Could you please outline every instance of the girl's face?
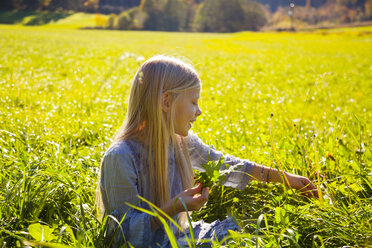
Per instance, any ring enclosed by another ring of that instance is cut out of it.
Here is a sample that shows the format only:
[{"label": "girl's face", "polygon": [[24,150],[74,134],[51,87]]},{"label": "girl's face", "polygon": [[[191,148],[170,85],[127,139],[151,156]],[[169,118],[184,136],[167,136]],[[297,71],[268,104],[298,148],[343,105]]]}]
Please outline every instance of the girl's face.
[{"label": "girl's face", "polygon": [[196,121],[197,117],[202,113],[199,107],[198,102],[200,95],[200,87],[196,88],[192,88],[187,90],[179,96],[175,103],[175,118],[174,123],[175,133],[182,136],[187,136],[189,130],[192,126],[193,122]]}]

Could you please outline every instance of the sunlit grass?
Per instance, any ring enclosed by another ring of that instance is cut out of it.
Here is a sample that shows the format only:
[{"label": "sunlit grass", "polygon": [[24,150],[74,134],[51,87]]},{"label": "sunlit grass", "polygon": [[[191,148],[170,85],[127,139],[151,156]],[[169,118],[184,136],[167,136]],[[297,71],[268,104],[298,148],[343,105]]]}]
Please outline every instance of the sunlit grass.
[{"label": "sunlit grass", "polygon": [[[207,207],[193,217],[210,221],[230,215],[234,216],[243,228],[243,234],[231,241],[232,246],[244,246],[293,247],[297,244],[301,247],[333,247],[352,245],[365,247],[372,244],[371,168],[372,68],[372,36],[363,30],[331,33],[260,33],[244,32],[233,34],[217,34],[103,31],[58,29],[51,27],[26,27],[1,25],[0,30],[0,151],[0,241],[10,247],[21,245],[21,239],[34,240],[27,227],[37,222],[49,226],[58,238],[51,241],[74,246],[93,246],[99,244],[102,227],[95,212],[95,193],[99,164],[103,154],[124,118],[131,79],[138,67],[138,62],[127,53],[147,58],[158,53],[186,57],[198,70],[203,83],[201,106],[203,113],[192,129],[206,142],[225,152],[270,166],[271,162],[281,163],[285,170],[310,177],[323,191],[323,201],[307,200],[293,192],[271,184],[251,183],[244,192],[215,187]],[[272,117],[272,143],[270,133],[270,113]],[[273,144],[278,158],[273,157]]]},{"label": "sunlit grass", "polygon": [[[61,19],[55,22],[51,22],[46,25],[55,28],[85,28],[89,27],[94,28],[98,26],[99,28],[99,26],[96,19],[97,19],[97,14],[79,13],[74,13],[73,15],[66,17],[68,18]],[[106,15],[100,15],[105,19],[106,19]]]}]

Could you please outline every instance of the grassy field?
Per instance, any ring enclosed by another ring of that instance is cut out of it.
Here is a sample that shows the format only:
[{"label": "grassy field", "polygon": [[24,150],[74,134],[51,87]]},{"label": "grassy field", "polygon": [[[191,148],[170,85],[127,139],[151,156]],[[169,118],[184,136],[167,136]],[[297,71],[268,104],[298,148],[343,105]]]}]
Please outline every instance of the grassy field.
[{"label": "grassy field", "polygon": [[95,192],[100,161],[112,138],[124,119],[131,80],[142,59],[157,54],[164,54],[184,57],[196,67],[202,80],[201,106],[203,113],[192,128],[204,141],[227,153],[267,165],[282,166],[285,170],[309,177],[323,193],[319,200],[308,200],[291,191],[274,184],[252,183],[243,191],[220,188],[214,188],[207,208],[193,215],[194,219],[204,218],[207,222],[230,214],[242,225],[243,234],[234,234],[230,247],[372,247],[372,156],[371,152],[372,86],[372,36],[368,28],[359,29],[326,30],[316,33],[254,33],[216,34],[106,31],[57,29],[53,27],[29,27],[0,25],[0,36],[0,247],[20,246],[25,241],[57,243],[75,247],[90,247],[99,245],[102,226],[95,212]]}]

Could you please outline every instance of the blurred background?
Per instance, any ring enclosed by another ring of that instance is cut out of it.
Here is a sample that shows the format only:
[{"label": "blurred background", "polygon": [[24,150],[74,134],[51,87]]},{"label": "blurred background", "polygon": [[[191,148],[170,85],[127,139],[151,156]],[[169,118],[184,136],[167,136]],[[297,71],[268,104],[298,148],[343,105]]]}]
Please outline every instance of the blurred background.
[{"label": "blurred background", "polygon": [[78,28],[92,28],[130,30],[192,31],[201,32],[233,32],[247,30],[294,30],[351,26],[362,26],[371,24],[372,16],[372,0],[298,0],[294,1],[282,0],[161,0],[68,0],[64,1],[56,0],[1,0],[0,5],[0,23],[7,24],[39,25],[50,24],[73,24]]}]

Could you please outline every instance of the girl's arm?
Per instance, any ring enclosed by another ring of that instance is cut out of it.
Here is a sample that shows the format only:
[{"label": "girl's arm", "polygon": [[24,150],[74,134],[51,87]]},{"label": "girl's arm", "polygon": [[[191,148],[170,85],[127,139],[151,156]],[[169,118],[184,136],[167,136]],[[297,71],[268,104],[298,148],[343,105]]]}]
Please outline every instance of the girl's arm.
[{"label": "girl's arm", "polygon": [[[200,165],[209,161],[207,160],[218,161],[221,156],[223,156],[226,164],[241,167],[236,171],[232,171],[226,178],[226,180],[223,185],[240,189],[244,189],[251,178],[258,180],[268,182],[282,182],[280,174],[276,169],[258,165],[250,161],[229,155],[224,155],[219,151],[217,151],[213,148],[203,143],[196,135],[191,132],[190,131],[187,137],[188,147],[190,155],[190,159],[195,169],[203,170]],[[296,175],[287,172],[283,172],[287,179],[285,183],[292,188],[302,191],[305,195],[319,197],[316,188],[308,178]],[[262,172],[262,167],[263,169],[263,175]],[[224,169],[224,167],[220,169]]]},{"label": "girl's arm", "polygon": [[[314,197],[318,198],[318,193],[316,188],[313,184],[308,178],[283,171],[283,173],[274,168],[267,167],[255,164],[252,170],[252,175],[253,179],[265,182],[277,182],[282,183],[284,179],[285,184],[290,187],[301,191],[308,197],[314,196]],[[285,180],[284,175],[286,178]]]},{"label": "girl's arm", "polygon": [[[182,198],[186,205],[189,211],[197,211],[207,202],[209,194],[209,189],[210,188],[206,187],[202,189],[202,185],[198,184],[196,187],[188,189],[182,192],[165,204],[161,209],[166,215],[172,217],[181,212],[184,212],[185,210],[183,205],[179,199]],[[156,218],[151,218],[151,229],[152,231],[159,227],[161,222]],[[168,219],[164,216],[161,216],[165,219]]]}]

